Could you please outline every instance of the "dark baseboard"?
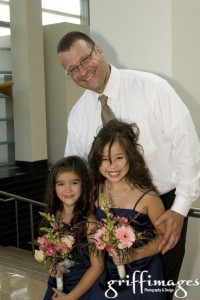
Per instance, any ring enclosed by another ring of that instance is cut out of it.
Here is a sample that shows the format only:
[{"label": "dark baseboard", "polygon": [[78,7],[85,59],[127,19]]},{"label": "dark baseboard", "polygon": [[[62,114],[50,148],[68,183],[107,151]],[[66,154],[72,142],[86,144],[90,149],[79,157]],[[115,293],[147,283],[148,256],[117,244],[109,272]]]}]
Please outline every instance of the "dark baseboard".
[{"label": "dark baseboard", "polygon": [[48,161],[47,159],[45,160],[41,160],[32,162],[24,161],[15,161],[15,166],[18,168],[22,169],[27,172],[34,172],[40,170],[42,170],[47,171],[48,169]]}]

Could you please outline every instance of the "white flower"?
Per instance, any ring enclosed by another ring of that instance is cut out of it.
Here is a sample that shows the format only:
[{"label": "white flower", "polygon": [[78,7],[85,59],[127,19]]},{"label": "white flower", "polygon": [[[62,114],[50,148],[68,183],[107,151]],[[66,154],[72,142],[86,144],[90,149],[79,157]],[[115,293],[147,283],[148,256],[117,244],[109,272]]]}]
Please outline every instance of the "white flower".
[{"label": "white flower", "polygon": [[126,245],[122,243],[118,243],[117,247],[119,248],[117,249],[125,249],[127,246]]},{"label": "white flower", "polygon": [[36,260],[39,262],[43,262],[45,257],[44,256],[44,252],[41,250],[35,250],[35,255],[34,255]]}]

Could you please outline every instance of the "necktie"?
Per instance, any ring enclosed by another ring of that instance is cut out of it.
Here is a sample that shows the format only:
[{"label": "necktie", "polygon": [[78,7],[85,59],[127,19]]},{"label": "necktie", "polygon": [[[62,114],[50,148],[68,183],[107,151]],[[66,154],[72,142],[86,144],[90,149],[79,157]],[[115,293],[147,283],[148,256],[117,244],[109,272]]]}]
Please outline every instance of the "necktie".
[{"label": "necktie", "polygon": [[99,99],[101,103],[101,116],[103,125],[110,121],[111,120],[116,118],[113,112],[109,106],[108,107],[107,101],[108,97],[104,95],[100,95],[102,96],[99,96]]}]

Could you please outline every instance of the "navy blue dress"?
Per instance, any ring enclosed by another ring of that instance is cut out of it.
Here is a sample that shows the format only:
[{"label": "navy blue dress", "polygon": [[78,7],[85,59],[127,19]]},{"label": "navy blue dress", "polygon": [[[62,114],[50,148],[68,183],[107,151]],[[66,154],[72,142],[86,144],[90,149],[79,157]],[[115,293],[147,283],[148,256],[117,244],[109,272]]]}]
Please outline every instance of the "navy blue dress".
[{"label": "navy blue dress", "polygon": [[[159,254],[135,261],[125,266],[126,272],[126,276],[125,280],[120,281],[116,265],[113,262],[112,258],[106,252],[105,257],[105,262],[106,266],[103,274],[96,285],[92,288],[93,299],[98,300],[113,298],[119,300],[166,300],[166,295],[164,285],[154,284],[154,280],[164,281],[163,270]],[[138,200],[133,209],[129,209],[111,208],[111,211],[114,215],[122,217],[123,216],[132,220],[134,220],[130,223],[137,231],[146,232],[147,236],[154,236],[154,228],[147,214],[138,213],[135,209],[138,203],[144,195],[144,193]],[[105,213],[99,206],[97,209],[97,216],[98,220],[105,218]]]}]

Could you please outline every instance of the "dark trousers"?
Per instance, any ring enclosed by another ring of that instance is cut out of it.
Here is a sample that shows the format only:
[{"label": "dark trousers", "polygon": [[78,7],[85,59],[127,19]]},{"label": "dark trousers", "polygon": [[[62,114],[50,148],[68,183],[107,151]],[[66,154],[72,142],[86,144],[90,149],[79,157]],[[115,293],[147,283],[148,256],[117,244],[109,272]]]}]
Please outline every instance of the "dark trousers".
[{"label": "dark trousers", "polygon": [[[178,242],[174,248],[170,250],[166,253],[164,255],[160,254],[163,266],[165,278],[166,282],[170,280],[172,280],[175,284],[178,280],[178,279],[185,252],[185,248],[186,238],[187,229],[188,217],[184,218],[184,222],[179,242]],[[175,198],[175,190],[173,190],[159,197],[162,199],[166,210],[170,209],[172,205]],[[167,300],[172,300],[173,298],[173,292],[171,293],[167,293]],[[171,290],[172,286],[170,286]],[[174,289],[175,291],[175,286]]]}]

